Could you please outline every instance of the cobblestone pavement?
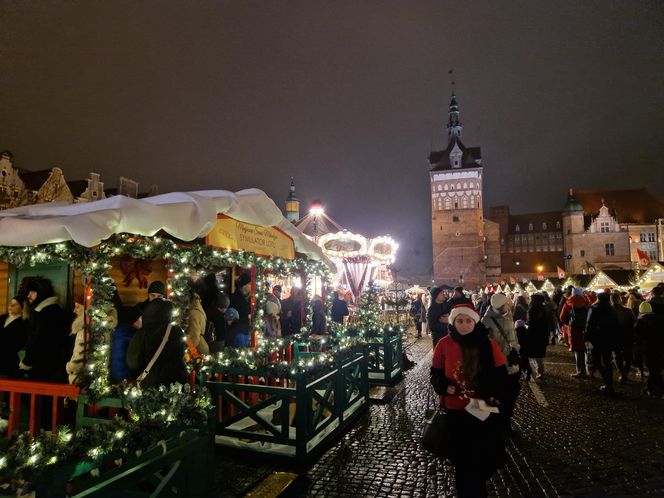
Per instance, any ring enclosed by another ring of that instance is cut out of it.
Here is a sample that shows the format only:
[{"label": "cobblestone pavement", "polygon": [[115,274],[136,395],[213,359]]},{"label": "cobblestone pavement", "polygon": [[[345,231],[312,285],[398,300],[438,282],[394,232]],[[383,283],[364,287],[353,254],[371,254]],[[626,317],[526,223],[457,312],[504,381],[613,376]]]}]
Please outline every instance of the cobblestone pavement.
[{"label": "cobblestone pavement", "polygon": [[[551,497],[664,496],[664,401],[645,398],[640,394],[643,384],[633,376],[629,385],[615,384],[619,395],[609,399],[599,392],[600,379],[579,380],[568,377],[574,368],[571,353],[561,346],[551,346],[547,352],[545,377],[537,383],[524,383],[514,417],[515,434],[508,443],[508,463],[490,480],[489,491],[491,495],[504,497],[535,496]],[[429,337],[408,344],[408,355],[418,363],[395,388],[399,391],[389,404],[373,404],[350,431],[308,468],[300,471],[308,480],[308,487],[300,496],[322,497],[385,496],[437,497],[454,495],[453,469],[421,449],[419,442],[427,402],[428,374],[431,358],[431,345]],[[248,485],[276,468],[284,469],[272,463],[251,463],[226,457],[221,450],[218,456],[218,482],[219,496],[241,496]]]}]

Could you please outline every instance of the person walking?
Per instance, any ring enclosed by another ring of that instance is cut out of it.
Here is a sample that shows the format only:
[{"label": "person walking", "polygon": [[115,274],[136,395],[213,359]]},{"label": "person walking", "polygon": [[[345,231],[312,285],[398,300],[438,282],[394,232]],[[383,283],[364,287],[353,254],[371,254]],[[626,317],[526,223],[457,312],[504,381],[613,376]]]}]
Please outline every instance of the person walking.
[{"label": "person walking", "polygon": [[593,365],[599,370],[605,384],[599,388],[607,395],[614,395],[612,358],[612,354],[616,350],[620,333],[620,323],[614,310],[611,306],[610,290],[606,289],[598,297],[597,302],[591,306],[588,315],[585,336],[585,340],[592,344],[592,353]]},{"label": "person walking", "polygon": [[487,497],[486,481],[505,463],[505,445],[502,433],[502,423],[496,407],[507,376],[505,365],[506,360],[497,343],[490,336],[472,305],[461,304],[454,307],[450,313],[449,334],[438,340],[433,354],[431,372],[431,382],[445,409],[446,432],[449,436],[449,446],[445,451],[455,468],[455,482],[459,498]]},{"label": "person walking", "polygon": [[512,434],[511,420],[520,390],[520,377],[521,377],[519,352],[520,348],[509,306],[507,295],[500,293],[495,293],[490,300],[490,305],[481,321],[488,330],[490,337],[494,339],[507,359],[507,376],[506,385],[501,402],[501,414],[503,418],[504,431],[506,435]]},{"label": "person walking", "polygon": [[651,303],[643,301],[639,307],[639,316],[636,322],[635,329],[635,337],[637,348],[641,353],[649,372],[645,394],[655,397],[661,397],[664,393],[664,384],[662,378],[662,371],[664,367],[664,318],[653,310]]},{"label": "person walking", "polygon": [[349,310],[346,301],[340,298],[339,294],[336,290],[333,294],[333,300],[331,310],[331,320],[339,324],[343,324],[344,318],[349,315]]},{"label": "person walking", "polygon": [[532,294],[530,303],[527,314],[527,322],[528,326],[527,337],[527,349],[525,353],[528,358],[536,380],[540,380],[544,374],[544,359],[549,339],[549,329],[552,322],[550,311],[546,308],[545,303],[544,296],[537,294]]},{"label": "person walking", "polygon": [[589,378],[586,359],[586,347],[584,337],[589,307],[589,303],[587,299],[583,294],[583,289],[579,288],[573,288],[572,294],[564,303],[561,310],[560,318],[561,322],[567,329],[569,335],[568,338],[570,349],[575,355],[576,372],[569,376],[576,378]]},{"label": "person walking", "polygon": [[622,294],[618,291],[614,291],[611,296],[612,307],[617,317],[620,324],[616,355],[616,362],[620,375],[620,383],[625,385],[628,381],[628,375],[632,363],[634,344],[634,336],[635,320],[632,311],[623,305]]},{"label": "person walking", "polygon": [[417,338],[422,338],[422,327],[423,321],[426,321],[426,318],[423,319],[424,307],[421,295],[422,294],[418,294],[413,300],[409,310],[409,314],[414,321],[416,326]]},{"label": "person walking", "polygon": [[436,287],[431,290],[431,302],[427,314],[427,325],[431,333],[434,349],[438,341],[448,333],[448,321],[450,310],[450,306],[446,300],[445,295],[440,287]]}]

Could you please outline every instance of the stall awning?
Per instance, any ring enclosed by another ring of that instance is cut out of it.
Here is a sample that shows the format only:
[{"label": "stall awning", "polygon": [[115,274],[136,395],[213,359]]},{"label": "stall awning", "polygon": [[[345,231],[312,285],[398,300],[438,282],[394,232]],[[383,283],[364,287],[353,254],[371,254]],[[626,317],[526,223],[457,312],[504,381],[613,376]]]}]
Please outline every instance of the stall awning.
[{"label": "stall awning", "polygon": [[333,270],[334,266],[321,249],[290,223],[275,204],[263,191],[256,189],[247,189],[235,193],[222,190],[213,190],[189,192],[176,192],[140,199],[117,196],[98,201],[76,204],[54,203],[32,205],[0,211],[0,246],[26,246],[67,241],[71,240],[83,246],[92,247],[114,234],[127,233],[152,236],[162,230],[175,238],[188,241],[203,237],[209,233],[215,225],[219,214],[247,223],[264,227],[276,227],[292,238],[297,252],[311,259],[324,262]]}]

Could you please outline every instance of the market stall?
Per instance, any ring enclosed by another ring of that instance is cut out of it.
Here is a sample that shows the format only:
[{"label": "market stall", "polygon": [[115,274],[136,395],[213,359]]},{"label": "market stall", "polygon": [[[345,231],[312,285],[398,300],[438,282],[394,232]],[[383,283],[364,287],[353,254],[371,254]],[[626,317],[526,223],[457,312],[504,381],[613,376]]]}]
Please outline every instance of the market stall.
[{"label": "market stall", "polygon": [[[74,296],[82,296],[85,308],[86,344],[85,366],[77,377],[77,386],[62,385],[67,394],[42,392],[44,382],[0,381],[0,390],[9,393],[10,400],[20,399],[21,392],[30,396],[29,421],[14,417],[11,431],[25,424],[36,438],[52,436],[39,433],[39,393],[52,396],[54,408],[59,397],[76,398],[72,389],[82,388],[91,407],[103,400],[123,397],[123,388],[109,383],[108,368],[109,339],[113,332],[111,319],[115,291],[126,304],[133,304],[146,294],[147,282],[157,279],[167,282],[167,294],[175,305],[173,320],[185,328],[190,295],[188,286],[190,279],[212,268],[230,269],[230,291],[237,271],[250,272],[253,292],[251,330],[257,347],[262,338],[266,275],[299,273],[304,279],[313,274],[323,278],[333,266],[318,248],[289,223],[270,199],[262,191],[251,189],[236,193],[217,191],[166,194],[139,200],[119,196],[91,203],[70,205],[56,204],[27,206],[0,212],[0,260],[6,263],[0,272],[0,287],[6,297],[16,292],[16,282],[29,275],[20,272],[44,275],[60,282],[62,304],[69,308]],[[209,399],[204,389],[195,388],[181,399],[189,399],[202,413],[208,409]],[[11,453],[0,458],[0,468],[10,460],[15,463],[13,470],[34,467],[35,461],[16,462],[17,454]],[[116,448],[111,444],[91,449],[91,462]],[[149,390],[131,391],[147,403],[159,395]],[[45,455],[41,465],[55,465],[59,460],[56,455]],[[163,427],[180,423],[176,417],[163,420]],[[50,429],[52,435],[61,420],[54,415]],[[223,367],[218,358],[207,357],[209,364]],[[125,403],[121,403],[125,416],[131,415]],[[110,427],[108,421],[94,427]]]}]

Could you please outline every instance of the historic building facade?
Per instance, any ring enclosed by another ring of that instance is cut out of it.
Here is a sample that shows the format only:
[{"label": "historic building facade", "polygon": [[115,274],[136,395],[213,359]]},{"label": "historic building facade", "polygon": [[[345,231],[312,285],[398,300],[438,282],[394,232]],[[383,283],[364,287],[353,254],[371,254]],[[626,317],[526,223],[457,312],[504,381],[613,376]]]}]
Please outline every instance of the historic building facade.
[{"label": "historic building facade", "polygon": [[88,178],[84,180],[67,181],[61,168],[56,167],[35,171],[31,171],[14,167],[12,154],[6,150],[0,154],[0,209],[7,209],[25,205],[54,202],[80,203],[104,199],[109,195],[123,195],[135,198],[149,196],[138,192],[138,183],[128,178],[120,177],[117,189],[104,190],[104,185],[98,173],[90,173]]},{"label": "historic building facade", "polygon": [[601,270],[637,269],[644,253],[651,262],[664,260],[663,248],[664,230],[664,204],[653,196],[645,189],[575,192],[570,189],[563,211],[512,215],[508,206],[497,206],[490,209],[489,217],[500,225],[501,268],[503,278],[510,276],[532,278],[541,271],[546,276],[557,276],[558,267],[571,274],[586,274]]},{"label": "historic building facade", "polygon": [[459,117],[459,107],[454,93],[449,106],[447,130],[448,138],[448,146],[445,150],[433,152],[429,155],[431,192],[433,267],[433,276],[436,284],[461,285],[471,288],[484,284],[488,279],[500,275],[499,224],[484,219],[482,182],[483,168],[480,147],[467,147],[461,142],[462,127]]}]

